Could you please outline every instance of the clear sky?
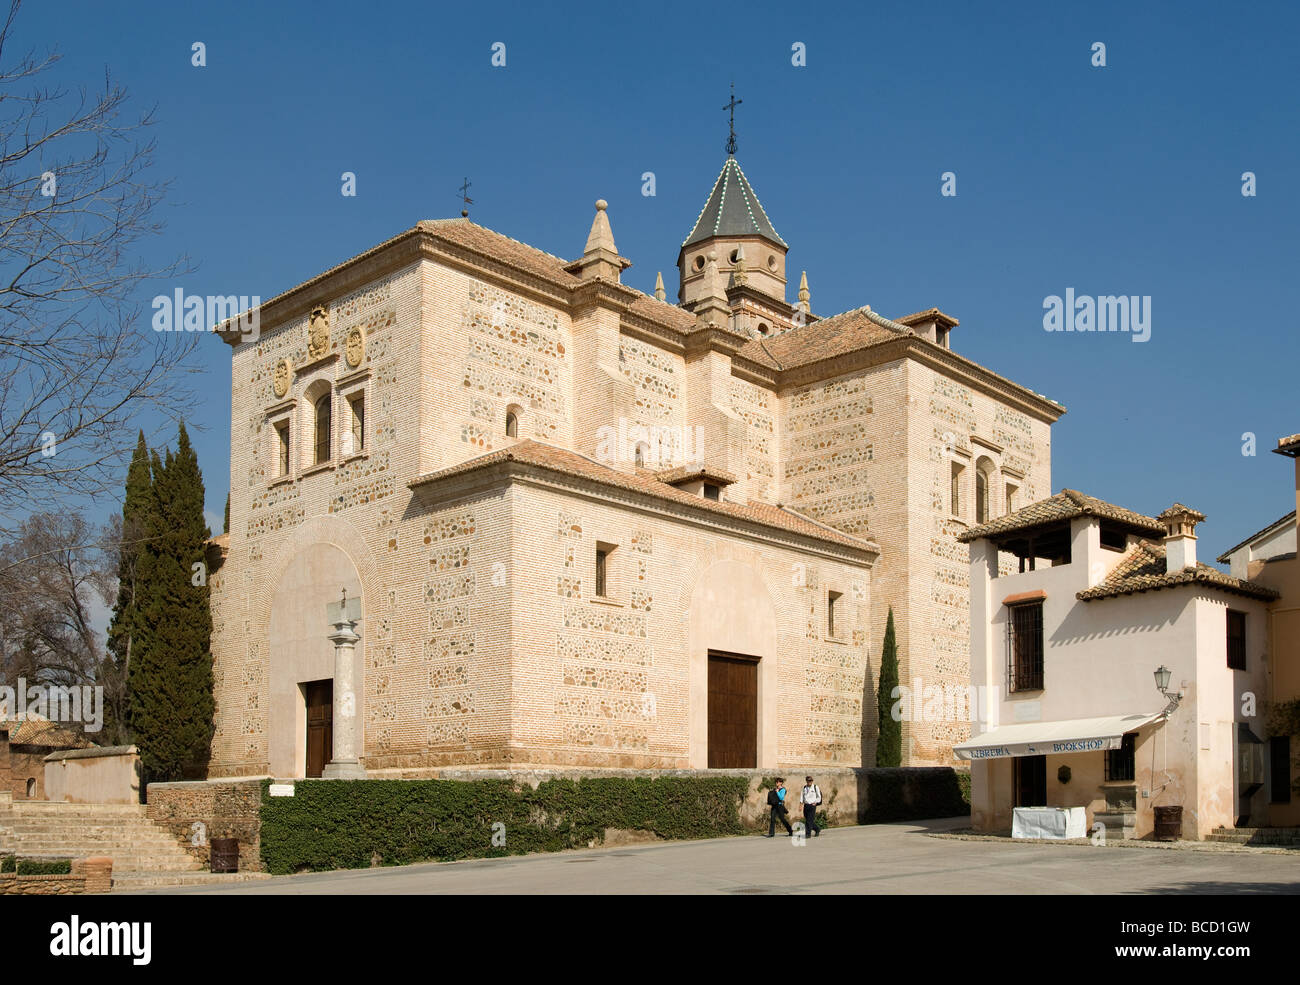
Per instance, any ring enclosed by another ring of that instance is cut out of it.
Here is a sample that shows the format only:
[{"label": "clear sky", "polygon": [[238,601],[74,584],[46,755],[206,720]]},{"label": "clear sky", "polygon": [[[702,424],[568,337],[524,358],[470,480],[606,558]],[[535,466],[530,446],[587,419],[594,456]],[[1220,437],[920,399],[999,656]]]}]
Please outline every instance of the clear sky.
[{"label": "clear sky", "polygon": [[[889,316],[937,306],[961,321],[951,340],[956,351],[1068,406],[1053,432],[1052,491],[1072,487],[1153,515],[1177,499],[1206,513],[1199,556],[1213,556],[1293,508],[1291,462],[1268,452],[1278,436],[1300,431],[1293,297],[1299,223],[1296,43],[1298,5],[1075,3],[710,4],[304,3],[43,3],[19,14],[17,42],[60,50],[59,78],[93,85],[107,67],[141,107],[157,105],[158,177],[175,179],[153,259],[189,253],[199,268],[179,285],[188,293],[273,296],[424,219],[458,215],[457,186],[469,175],[472,220],[564,258],[581,253],[597,197],[605,197],[619,250],[635,263],[623,280],[649,293],[658,269],[675,297],[675,258],[725,158],[727,86],[736,83],[738,158],[789,250],[790,270],[808,270],[814,312],[824,316],[866,304]],[[230,350],[214,336],[205,347],[202,399],[190,416],[217,533],[228,487]],[[1151,337],[1044,332],[1044,298],[1075,293],[1151,297]],[[340,195],[342,172],[357,174],[357,196]],[[956,197],[941,196],[942,173],[956,174]],[[206,67],[191,65],[193,42],[206,45]],[[641,195],[643,172],[655,172],[656,196]],[[1244,171],[1256,174],[1257,195],[1242,196]],[[1258,454],[1242,455],[1244,432],[1257,435]],[[493,43],[505,44],[506,66],[491,65]],[[1106,67],[1091,65],[1096,41],[1105,44]],[[806,45],[806,66],[792,65],[794,43]]]}]

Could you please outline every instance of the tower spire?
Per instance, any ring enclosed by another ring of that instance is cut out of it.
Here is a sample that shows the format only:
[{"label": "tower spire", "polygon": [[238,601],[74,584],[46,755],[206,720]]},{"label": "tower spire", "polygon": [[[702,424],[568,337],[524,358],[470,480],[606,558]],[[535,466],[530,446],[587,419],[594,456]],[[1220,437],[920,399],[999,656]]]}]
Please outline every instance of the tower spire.
[{"label": "tower spire", "polygon": [[734,121],[734,110],[736,106],[741,104],[744,100],[736,100],[734,92],[734,80],[731,84],[731,96],[728,104],[724,105],[723,109],[729,110],[730,116],[729,138],[726,147],[727,153],[729,157],[734,157],[737,148]]}]

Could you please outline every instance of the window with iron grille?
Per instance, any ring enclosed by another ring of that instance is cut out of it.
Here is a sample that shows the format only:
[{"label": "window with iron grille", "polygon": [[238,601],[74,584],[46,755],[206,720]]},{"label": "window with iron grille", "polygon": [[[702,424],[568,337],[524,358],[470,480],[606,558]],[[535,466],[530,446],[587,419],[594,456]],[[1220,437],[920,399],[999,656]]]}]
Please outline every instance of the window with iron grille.
[{"label": "window with iron grille", "polygon": [[1130,781],[1135,779],[1135,732],[1123,735],[1120,748],[1106,751],[1105,759],[1104,780],[1109,781]]},{"label": "window with iron grille", "polygon": [[1227,665],[1229,669],[1246,670],[1246,613],[1233,610],[1227,610]]},{"label": "window with iron grille", "polygon": [[1043,686],[1043,640],[1042,601],[1037,601],[1009,606],[1007,651],[1008,657],[1008,691],[1042,690]]}]

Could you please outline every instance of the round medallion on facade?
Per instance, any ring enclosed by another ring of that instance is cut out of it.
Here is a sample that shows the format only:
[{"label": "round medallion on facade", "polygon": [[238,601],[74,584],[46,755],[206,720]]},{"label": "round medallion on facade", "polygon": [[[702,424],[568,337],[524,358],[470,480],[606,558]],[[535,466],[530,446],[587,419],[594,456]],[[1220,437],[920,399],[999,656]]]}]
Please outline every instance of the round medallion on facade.
[{"label": "round medallion on facade", "polygon": [[360,365],[364,356],[365,344],[364,335],[360,327],[354,327],[349,332],[346,340],[345,353],[348,366],[354,368]]},{"label": "round medallion on facade", "polygon": [[273,379],[274,392],[277,398],[283,398],[288,391],[291,377],[291,367],[288,359],[281,359],[275,364]]}]

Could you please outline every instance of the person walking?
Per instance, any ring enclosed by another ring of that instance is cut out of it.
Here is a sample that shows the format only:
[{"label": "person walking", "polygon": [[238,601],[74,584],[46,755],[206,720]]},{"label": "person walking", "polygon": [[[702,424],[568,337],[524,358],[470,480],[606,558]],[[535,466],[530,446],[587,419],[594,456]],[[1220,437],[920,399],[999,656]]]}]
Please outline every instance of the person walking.
[{"label": "person walking", "polygon": [[788,810],[785,804],[786,791],[783,778],[777,777],[776,782],[777,786],[769,791],[767,801],[770,808],[769,838],[775,837],[775,828],[778,821],[784,826],[788,835],[793,836],[792,827],[786,819]]},{"label": "person walking", "polygon": [[800,801],[802,805],[805,824],[805,833],[811,831],[815,836],[819,836],[821,828],[815,822],[816,809],[822,802],[822,795],[820,789],[814,782],[812,776],[805,776],[805,787],[801,790]]}]

